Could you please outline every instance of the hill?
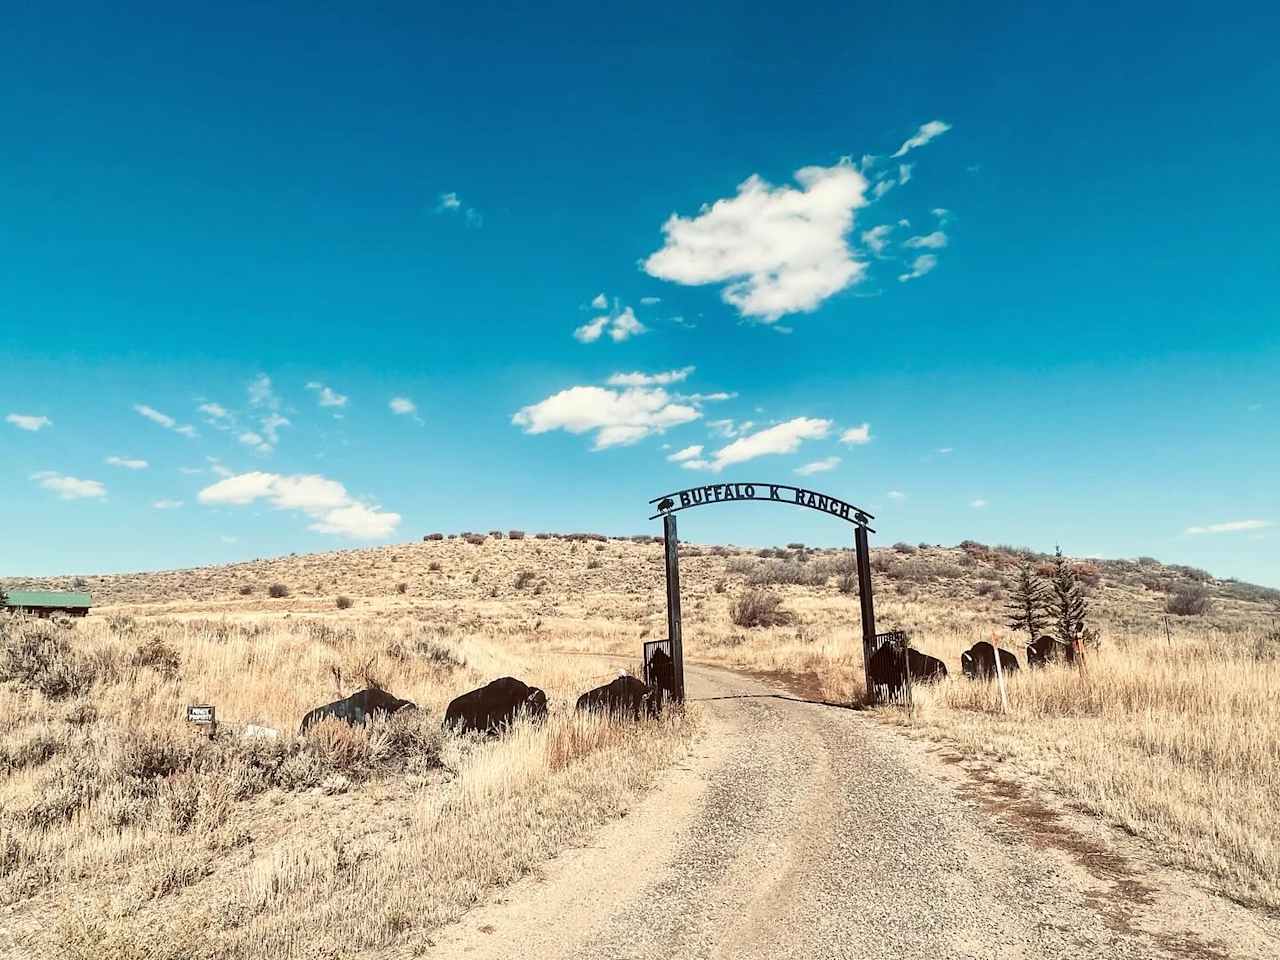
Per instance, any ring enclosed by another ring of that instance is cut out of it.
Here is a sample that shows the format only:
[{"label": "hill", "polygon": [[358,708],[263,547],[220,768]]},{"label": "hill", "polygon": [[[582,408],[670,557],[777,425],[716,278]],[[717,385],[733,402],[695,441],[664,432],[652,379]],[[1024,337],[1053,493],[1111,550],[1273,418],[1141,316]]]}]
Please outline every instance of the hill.
[{"label": "hill", "polygon": [[[662,548],[648,539],[472,536],[180,571],[84,578],[98,605],[89,619],[66,626],[0,619],[0,930],[0,949],[19,955],[57,950],[76,956],[302,956],[301,930],[309,951],[424,943],[437,926],[627,808],[697,734],[701,710],[641,728],[576,720],[569,709],[577,694],[638,659],[642,640],[666,632]],[[906,628],[918,648],[942,658],[954,676],[935,688],[918,688],[913,708],[878,707],[876,716],[1005,776],[1032,784],[1152,842],[1158,856],[1198,870],[1218,889],[1245,903],[1280,907],[1280,811],[1273,780],[1280,765],[1280,593],[1153,561],[1076,560],[1101,640],[1085,674],[1062,667],[1011,676],[1007,716],[993,687],[958,678],[960,651],[992,635],[1022,653],[1004,622],[1005,593],[1022,551],[967,542],[956,547],[898,545],[873,552],[878,629]],[[784,681],[801,696],[846,702],[861,698],[862,666],[849,551],[793,548],[764,551],[690,545],[681,552],[687,658]],[[503,673],[524,677],[549,691],[552,721],[493,744],[439,735],[438,720],[451,696]],[[292,735],[303,712],[372,679],[420,705],[420,714],[356,731],[338,728],[304,739]],[[198,740],[180,719],[185,703],[215,702],[227,736]],[[743,598],[774,603],[771,626],[747,626]],[[1197,596],[1194,615],[1167,615],[1170,597]],[[7,587],[70,588],[73,578],[4,582]],[[247,723],[280,729],[277,739],[241,738]]]}]

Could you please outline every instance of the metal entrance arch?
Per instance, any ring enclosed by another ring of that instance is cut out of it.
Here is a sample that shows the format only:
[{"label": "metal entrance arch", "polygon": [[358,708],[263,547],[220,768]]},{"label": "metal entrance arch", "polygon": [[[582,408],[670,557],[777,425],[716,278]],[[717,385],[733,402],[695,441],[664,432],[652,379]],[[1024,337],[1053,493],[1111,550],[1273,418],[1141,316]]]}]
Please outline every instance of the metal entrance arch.
[{"label": "metal entrance arch", "polygon": [[654,498],[648,503],[656,511],[649,519],[663,519],[668,613],[668,637],[674,669],[674,698],[683,703],[685,694],[676,513],[695,507],[733,501],[764,501],[781,503],[818,510],[854,525],[854,539],[859,591],[864,661],[864,675],[869,698],[876,699],[878,695],[869,675],[870,657],[884,640],[876,635],[868,539],[868,534],[876,532],[867,525],[875,516],[839,498],[807,489],[783,484],[759,483],[716,483],[677,491]]}]

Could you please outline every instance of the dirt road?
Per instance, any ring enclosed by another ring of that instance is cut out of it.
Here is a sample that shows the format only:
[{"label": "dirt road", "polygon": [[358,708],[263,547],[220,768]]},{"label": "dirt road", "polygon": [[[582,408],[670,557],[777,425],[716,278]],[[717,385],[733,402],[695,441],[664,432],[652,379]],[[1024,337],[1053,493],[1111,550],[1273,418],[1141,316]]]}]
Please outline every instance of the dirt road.
[{"label": "dirt road", "polygon": [[694,754],[626,818],[604,829],[589,848],[570,851],[436,936],[429,956],[457,958],[862,958],[1273,958],[1280,955],[1280,923],[1209,894],[1190,876],[1144,863],[1140,847],[1083,818],[1052,808],[992,774],[964,769],[936,748],[914,741],[860,713],[789,698],[778,690],[729,672],[699,667],[689,670],[689,694],[706,713],[708,731]]}]

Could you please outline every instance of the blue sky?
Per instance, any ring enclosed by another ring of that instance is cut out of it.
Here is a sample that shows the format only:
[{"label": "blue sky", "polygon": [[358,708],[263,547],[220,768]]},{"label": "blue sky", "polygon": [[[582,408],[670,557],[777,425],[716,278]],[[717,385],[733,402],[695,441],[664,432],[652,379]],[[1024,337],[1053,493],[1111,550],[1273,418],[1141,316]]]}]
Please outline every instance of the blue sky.
[{"label": "blue sky", "polygon": [[[630,15],[595,5],[449,11],[418,4],[316,12],[311,5],[227,5],[207,12],[168,5],[48,5],[11,10],[0,46],[0,495],[6,504],[0,575],[169,568],[479,529],[649,531],[647,500],[681,486],[743,480],[806,484],[872,510],[881,542],[976,539],[1105,556],[1149,555],[1280,586],[1280,313],[1277,296],[1280,69],[1275,8],[1131,6],[1105,14],[993,4],[955,12],[812,4],[766,12],[744,5]],[[807,511],[731,503],[681,515],[681,534],[702,542],[847,544],[848,526]]]}]

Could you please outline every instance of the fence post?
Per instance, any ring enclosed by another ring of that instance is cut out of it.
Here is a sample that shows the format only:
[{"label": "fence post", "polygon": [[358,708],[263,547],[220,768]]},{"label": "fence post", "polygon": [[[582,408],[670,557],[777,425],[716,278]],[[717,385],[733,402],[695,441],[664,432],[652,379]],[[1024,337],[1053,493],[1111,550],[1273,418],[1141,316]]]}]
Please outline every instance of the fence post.
[{"label": "fence post", "polygon": [[864,676],[867,699],[871,702],[877,702],[877,697],[869,673],[869,664],[876,638],[868,539],[866,525],[858,524],[855,528],[855,549],[861,611],[864,663]]},{"label": "fence post", "polygon": [[685,682],[683,658],[679,572],[678,561],[678,541],[676,517],[669,513],[663,516],[668,618],[668,637],[670,641],[674,672],[674,699],[682,704],[685,699]]}]

